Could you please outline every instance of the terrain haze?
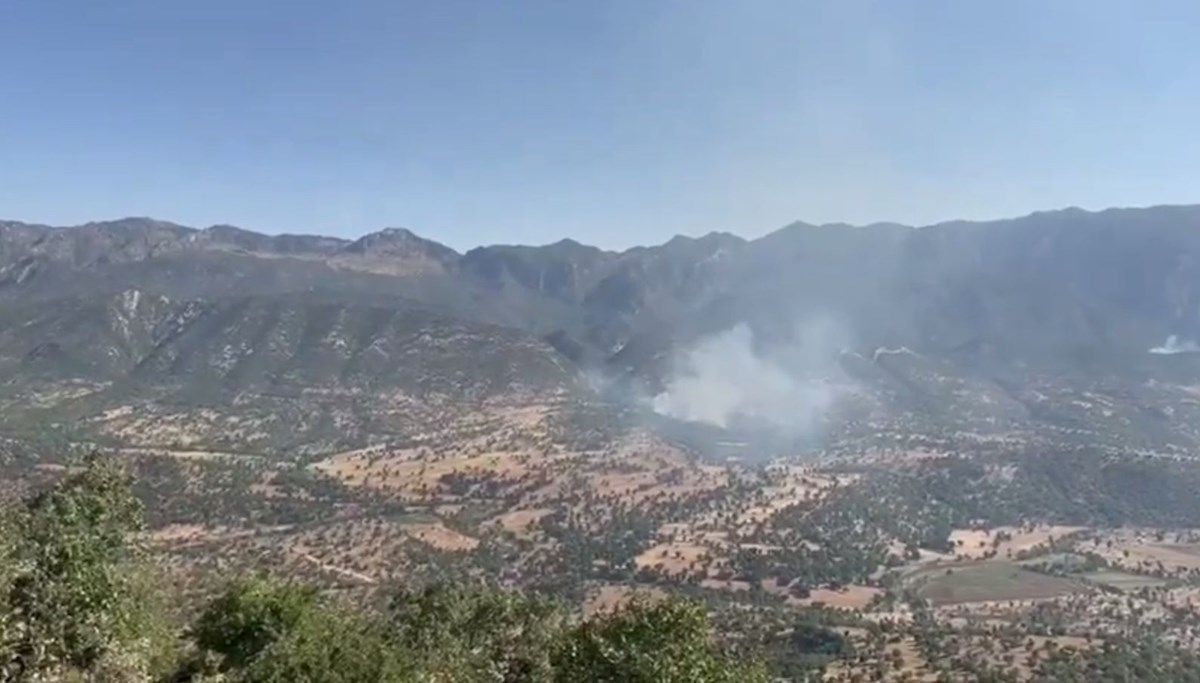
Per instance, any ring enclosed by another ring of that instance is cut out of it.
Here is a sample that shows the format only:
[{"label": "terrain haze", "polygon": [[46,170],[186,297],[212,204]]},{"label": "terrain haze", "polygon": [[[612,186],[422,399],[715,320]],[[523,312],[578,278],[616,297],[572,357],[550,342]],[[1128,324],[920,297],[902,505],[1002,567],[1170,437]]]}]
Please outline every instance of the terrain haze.
[{"label": "terrain haze", "polygon": [[[371,392],[398,392],[408,400],[451,399],[465,409],[490,397],[599,399],[750,434],[763,428],[791,435],[808,449],[892,421],[926,420],[991,432],[1067,429],[1078,423],[1152,443],[1192,444],[1189,413],[1160,405],[1200,380],[1200,354],[1192,353],[1200,333],[1200,206],[1165,206],[1092,212],[1072,208],[989,222],[951,222],[917,229],[887,222],[861,227],[794,223],[753,241],[722,232],[615,253],[566,239],[544,246],[494,245],[460,252],[401,228],[389,228],[352,240],[322,236],[262,235],[227,225],[196,229],[142,217],[59,228],[13,222],[0,223],[0,362],[14,406],[30,394],[58,392],[71,400],[28,403],[12,420],[92,415],[78,425],[100,424],[142,400],[232,417],[247,410],[266,417],[282,399],[306,417],[286,439],[272,429],[256,433],[257,445],[312,454],[374,442],[393,430],[370,415]],[[1120,420],[1074,414],[1079,406],[1050,407],[1046,386],[1088,394],[1099,383],[1130,413]],[[63,383],[89,386],[86,395],[63,394]],[[198,429],[209,437],[222,434],[219,422]]]},{"label": "terrain haze", "polygon": [[747,682],[1200,683],[1200,256],[1200,4],[1174,0],[641,0],[567,1],[0,0],[0,245],[0,681],[455,683]]}]

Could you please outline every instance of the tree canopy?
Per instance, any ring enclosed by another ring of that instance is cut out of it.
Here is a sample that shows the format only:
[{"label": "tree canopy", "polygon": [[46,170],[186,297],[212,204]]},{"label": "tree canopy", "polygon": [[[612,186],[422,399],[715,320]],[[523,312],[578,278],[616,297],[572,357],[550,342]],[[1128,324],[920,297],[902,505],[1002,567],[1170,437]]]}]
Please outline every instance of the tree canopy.
[{"label": "tree canopy", "polygon": [[385,606],[356,606],[301,583],[266,576],[240,577],[207,602],[190,625],[170,630],[164,600],[152,581],[143,580],[148,570],[135,541],[143,519],[129,479],[114,460],[92,455],[53,487],[5,511],[3,556],[0,560],[0,681],[220,681],[246,683],[365,683],[369,682],[526,683],[713,683],[766,681],[761,668],[724,653],[715,643],[706,610],[698,604],[676,600],[635,603],[615,612],[584,620],[549,599],[493,587],[466,588],[443,585],[397,589]]}]

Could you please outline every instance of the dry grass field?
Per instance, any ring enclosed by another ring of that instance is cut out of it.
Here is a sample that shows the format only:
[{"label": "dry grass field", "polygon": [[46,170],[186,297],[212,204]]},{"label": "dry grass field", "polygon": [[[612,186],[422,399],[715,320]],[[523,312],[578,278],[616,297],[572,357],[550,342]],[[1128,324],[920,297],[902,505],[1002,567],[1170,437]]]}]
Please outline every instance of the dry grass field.
[{"label": "dry grass field", "polygon": [[1097,534],[1094,541],[1082,543],[1080,547],[1101,556],[1114,566],[1131,571],[1166,576],[1181,575],[1200,570],[1200,539],[1193,531],[1165,532],[1156,530],[1120,529]]},{"label": "dry grass field", "polygon": [[955,546],[954,553],[956,557],[968,559],[980,559],[986,557],[995,557],[1001,559],[1015,559],[1019,554],[1031,552],[1047,545],[1052,541],[1083,531],[1083,527],[1032,524],[1022,527],[1009,526],[983,530],[957,529],[950,534],[950,542]]}]

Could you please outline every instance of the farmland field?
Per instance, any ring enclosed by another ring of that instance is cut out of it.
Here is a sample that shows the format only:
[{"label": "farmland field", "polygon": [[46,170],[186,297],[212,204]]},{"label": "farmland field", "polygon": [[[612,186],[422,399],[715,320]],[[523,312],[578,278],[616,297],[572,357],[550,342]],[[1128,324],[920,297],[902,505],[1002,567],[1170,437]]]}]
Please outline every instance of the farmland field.
[{"label": "farmland field", "polygon": [[1091,582],[1128,592],[1138,590],[1142,588],[1163,586],[1167,583],[1161,579],[1118,571],[1108,570],[1103,570],[1079,575],[1084,579]]},{"label": "farmland field", "polygon": [[916,586],[919,595],[936,605],[976,602],[1047,599],[1082,591],[1083,587],[1079,582],[1029,571],[1013,564],[1002,562],[986,562],[960,566],[936,566],[909,577],[912,586]]}]

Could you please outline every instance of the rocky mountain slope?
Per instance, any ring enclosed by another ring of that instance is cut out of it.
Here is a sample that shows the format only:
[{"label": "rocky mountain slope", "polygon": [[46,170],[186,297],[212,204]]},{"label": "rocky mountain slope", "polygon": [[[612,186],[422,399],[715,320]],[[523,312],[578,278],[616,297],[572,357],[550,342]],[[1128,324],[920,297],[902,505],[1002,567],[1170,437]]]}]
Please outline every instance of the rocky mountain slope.
[{"label": "rocky mountain slope", "polygon": [[1200,207],[1157,207],[1088,213],[1075,208],[986,223],[950,223],[918,229],[888,224],[860,227],[793,224],[752,242],[721,233],[697,239],[680,237],[658,246],[611,253],[567,240],[543,247],[485,246],[462,254],[402,229],[389,229],[352,241],[321,237],[261,235],[222,225],[200,231],[144,218],[64,228],[0,222],[0,269],[5,299],[133,290],[182,298],[289,291],[320,291],[389,296],[403,294],[467,317],[496,318],[536,331],[560,330],[607,351],[639,335],[670,329],[681,338],[745,321],[766,328],[771,320],[824,312],[845,318],[864,343],[901,345],[944,352],[987,344],[1009,353],[1091,347],[1144,351],[1170,335],[1200,335],[1200,230]]},{"label": "rocky mountain slope", "polygon": [[[397,391],[414,400],[486,401],[502,397],[593,395],[584,378],[606,377],[645,399],[670,390],[689,350],[731,330],[745,329],[748,349],[717,349],[710,357],[744,353],[789,375],[830,385],[814,399],[822,432],[849,437],[883,425],[999,432],[1013,429],[1119,431],[1122,439],[1191,443],[1190,413],[1200,369],[1191,341],[1200,337],[1200,206],[1088,211],[1070,209],[984,223],[957,222],[919,228],[888,224],[860,227],[793,224],[754,241],[718,233],[613,253],[567,240],[543,247],[489,246],[461,253],[402,229],[387,229],[355,240],[295,235],[266,236],[224,225],[200,230],[148,219],[128,219],[63,228],[0,221],[0,373],[10,426],[38,413],[38,424],[96,417],[150,398],[224,411],[271,397],[319,394],[363,397]],[[369,417],[336,417],[339,407],[307,408],[299,424],[354,425],[348,432],[367,429]],[[788,385],[774,394],[775,405],[809,401],[814,392]],[[699,388],[721,394],[732,388],[719,384]]]}]

